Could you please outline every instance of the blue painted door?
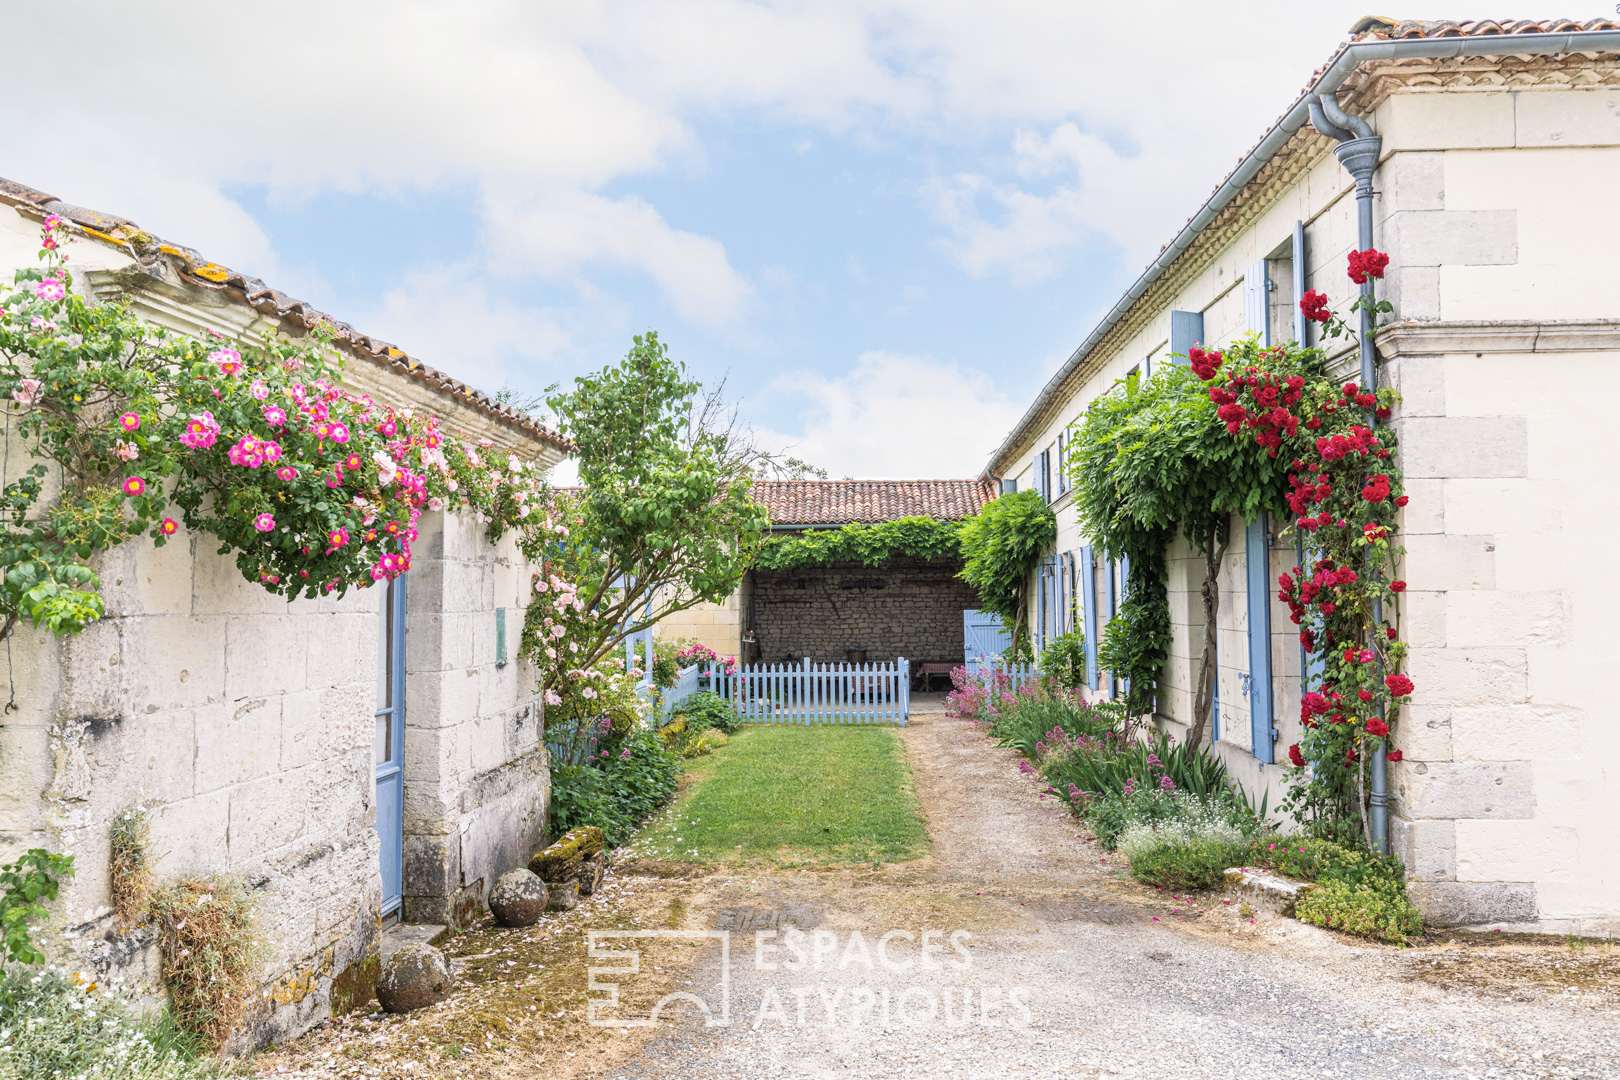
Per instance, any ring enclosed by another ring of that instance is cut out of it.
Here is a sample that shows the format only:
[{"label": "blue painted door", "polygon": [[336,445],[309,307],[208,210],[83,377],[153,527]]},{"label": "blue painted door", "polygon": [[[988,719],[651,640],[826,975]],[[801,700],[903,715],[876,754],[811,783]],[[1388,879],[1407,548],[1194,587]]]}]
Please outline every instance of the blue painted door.
[{"label": "blue painted door", "polygon": [[965,662],[971,672],[976,672],[980,664],[997,658],[1012,644],[999,616],[989,612],[969,609],[964,611],[964,646]]},{"label": "blue painted door", "polygon": [[402,897],[404,681],[405,612],[406,585],[403,576],[388,583],[380,600],[374,747],[376,826],[381,844],[380,865],[383,897],[381,913],[385,916],[398,911]]},{"label": "blue painted door", "polygon": [[1274,741],[1272,705],[1269,547],[1264,516],[1248,524],[1246,534],[1246,593],[1247,597],[1249,668],[1248,684],[1254,757],[1267,763],[1274,761]]}]

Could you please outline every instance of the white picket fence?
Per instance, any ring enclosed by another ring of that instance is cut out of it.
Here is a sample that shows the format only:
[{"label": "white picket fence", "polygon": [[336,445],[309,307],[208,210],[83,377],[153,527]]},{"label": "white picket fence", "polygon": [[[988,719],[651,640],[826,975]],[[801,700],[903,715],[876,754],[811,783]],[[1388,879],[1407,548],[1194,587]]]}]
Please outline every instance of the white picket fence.
[{"label": "white picket fence", "polygon": [[1021,687],[1036,680],[1038,676],[1035,663],[1029,661],[1012,663],[998,657],[983,657],[969,660],[966,664],[969,675],[988,680],[998,671],[1004,673],[1011,683],[1011,689],[1015,692]]},{"label": "white picket fence", "polygon": [[816,663],[807,657],[801,664],[786,663],[739,666],[729,673],[713,665],[706,672],[714,691],[732,702],[745,723],[895,723],[903,727],[909,714],[910,688],[910,662],[903,657],[891,662],[847,663]]}]

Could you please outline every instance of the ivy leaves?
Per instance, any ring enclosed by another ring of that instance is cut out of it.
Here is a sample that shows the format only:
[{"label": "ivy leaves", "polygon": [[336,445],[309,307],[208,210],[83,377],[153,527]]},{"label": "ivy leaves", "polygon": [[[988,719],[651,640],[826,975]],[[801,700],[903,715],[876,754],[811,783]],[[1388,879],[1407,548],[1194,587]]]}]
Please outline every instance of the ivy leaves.
[{"label": "ivy leaves", "polygon": [[965,564],[959,576],[977,591],[983,609],[998,615],[1011,628],[1015,648],[1028,636],[1024,623],[1029,578],[1044,550],[1057,540],[1056,518],[1042,497],[1033,489],[1004,495],[988,503],[977,516],[962,523],[958,537]]},{"label": "ivy leaves", "polygon": [[896,557],[931,559],[957,558],[961,556],[960,522],[940,522],[928,516],[911,516],[892,521],[871,524],[855,523],[836,529],[806,530],[797,534],[770,537],[755,557],[754,566],[761,570],[778,571],[828,566],[838,563],[857,563],[872,567]]}]

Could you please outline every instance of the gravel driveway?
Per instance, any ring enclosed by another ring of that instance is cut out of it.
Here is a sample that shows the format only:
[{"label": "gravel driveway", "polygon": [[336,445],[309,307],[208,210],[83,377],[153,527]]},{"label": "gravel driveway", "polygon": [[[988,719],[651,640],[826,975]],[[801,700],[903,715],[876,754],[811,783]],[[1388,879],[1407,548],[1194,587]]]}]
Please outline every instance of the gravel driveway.
[{"label": "gravel driveway", "polygon": [[[909,1077],[1430,1077],[1620,1077],[1620,961],[1604,946],[1576,950],[1549,942],[1479,943],[1466,938],[1406,951],[1371,945],[1287,920],[1248,919],[1218,897],[1176,898],[1139,886],[1077,826],[1063,806],[1018,774],[1015,757],[988,744],[970,723],[935,714],[916,717],[903,732],[936,854],[915,864],[863,870],[723,874],[697,882],[676,926],[730,929],[729,1025],[704,1026],[691,1005],[672,1003],[656,1036],[609,1074],[618,1078]],[[672,989],[694,994],[718,1012],[723,1005],[721,950],[712,942]]]}]

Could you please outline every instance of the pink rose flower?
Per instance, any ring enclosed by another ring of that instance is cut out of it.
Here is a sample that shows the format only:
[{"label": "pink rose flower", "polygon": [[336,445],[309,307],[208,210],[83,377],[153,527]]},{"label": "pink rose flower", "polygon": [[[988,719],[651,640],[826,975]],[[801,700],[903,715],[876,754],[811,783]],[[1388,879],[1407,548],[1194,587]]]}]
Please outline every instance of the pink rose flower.
[{"label": "pink rose flower", "polygon": [[224,376],[234,376],[240,373],[243,369],[240,353],[234,348],[227,346],[213,351],[208,354],[208,360],[216,364]]},{"label": "pink rose flower", "polygon": [[221,427],[212,416],[210,411],[205,411],[199,414],[192,414],[183,433],[178,437],[181,443],[192,449],[205,449],[214,445]]},{"label": "pink rose flower", "polygon": [[62,300],[65,296],[65,284],[59,277],[49,276],[38,283],[35,287],[35,294],[39,299],[52,302]]},{"label": "pink rose flower", "polygon": [[267,399],[269,392],[268,386],[261,380],[255,379],[250,386],[250,393],[253,398],[260,401]]},{"label": "pink rose flower", "polygon": [[284,410],[277,406],[271,405],[263,407],[262,413],[267,423],[273,427],[280,427],[286,422],[287,416]]},{"label": "pink rose flower", "polygon": [[146,489],[145,483],[143,479],[137,476],[131,476],[123,483],[122,488],[123,492],[128,496],[137,496],[143,494]]},{"label": "pink rose flower", "polygon": [[141,425],[140,417],[135,412],[129,412],[122,415],[119,422],[123,430],[127,432],[133,432],[139,429]]},{"label": "pink rose flower", "polygon": [[268,532],[274,529],[276,524],[275,520],[271,514],[267,513],[262,513],[255,518],[253,522],[255,529],[261,532]]},{"label": "pink rose flower", "polygon": [[12,396],[17,403],[26,406],[33,404],[38,398],[43,385],[41,381],[29,378],[21,379],[18,389],[13,391]]}]

